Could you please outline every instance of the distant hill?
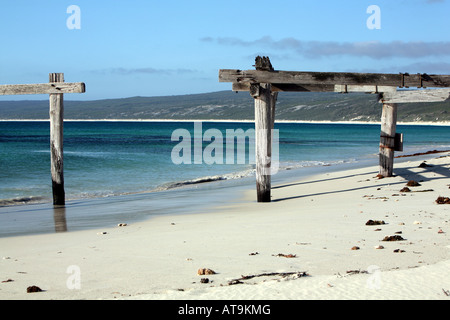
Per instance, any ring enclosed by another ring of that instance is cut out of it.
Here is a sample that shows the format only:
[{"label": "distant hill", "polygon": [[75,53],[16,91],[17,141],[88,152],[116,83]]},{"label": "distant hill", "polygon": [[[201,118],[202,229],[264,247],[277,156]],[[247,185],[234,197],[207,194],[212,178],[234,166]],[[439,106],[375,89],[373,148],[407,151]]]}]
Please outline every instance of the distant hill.
[{"label": "distant hill", "polygon": [[[87,101],[65,101],[64,119],[172,119],[176,120],[185,119],[249,120],[254,119],[254,107],[253,98],[246,92],[219,91],[210,93],[171,96],[151,97],[136,97]],[[376,95],[360,93],[343,94],[326,92],[322,93],[290,93],[284,92],[279,94],[276,107],[276,120],[334,121],[379,121],[381,116],[381,105],[377,101]],[[450,102],[440,102],[438,103],[421,103],[399,104],[398,115],[398,121],[409,122],[434,121],[450,121]],[[33,101],[29,100],[22,101],[0,101],[0,119],[48,119],[49,105],[48,100]]]}]

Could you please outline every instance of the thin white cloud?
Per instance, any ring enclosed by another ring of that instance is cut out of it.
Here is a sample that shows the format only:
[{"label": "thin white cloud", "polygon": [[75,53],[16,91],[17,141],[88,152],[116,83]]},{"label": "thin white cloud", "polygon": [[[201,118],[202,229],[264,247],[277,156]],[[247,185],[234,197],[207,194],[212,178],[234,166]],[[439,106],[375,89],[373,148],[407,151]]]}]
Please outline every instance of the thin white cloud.
[{"label": "thin white cloud", "polygon": [[375,59],[380,59],[400,57],[407,58],[419,58],[435,56],[450,56],[450,42],[424,42],[420,41],[410,42],[399,41],[383,42],[376,41],[360,42],[345,42],[323,41],[303,41],[293,38],[284,38],[280,40],[275,40],[268,36],[259,39],[248,41],[233,37],[203,38],[200,41],[207,42],[214,42],[221,45],[248,47],[269,48],[273,50],[289,50],[308,58],[318,58],[334,56],[350,56],[367,57]]}]

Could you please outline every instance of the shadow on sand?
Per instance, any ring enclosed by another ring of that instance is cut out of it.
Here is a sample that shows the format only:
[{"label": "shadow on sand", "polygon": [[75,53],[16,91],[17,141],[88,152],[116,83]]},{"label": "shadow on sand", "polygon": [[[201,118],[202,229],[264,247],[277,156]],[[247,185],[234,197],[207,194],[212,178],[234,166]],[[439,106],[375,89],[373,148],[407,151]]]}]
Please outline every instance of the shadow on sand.
[{"label": "shadow on sand", "polygon": [[[422,166],[416,167],[410,167],[394,169],[394,177],[400,176],[401,177],[408,181],[413,180],[421,182],[450,178],[450,171],[447,167],[439,165],[427,165],[425,161]],[[305,194],[296,196],[272,199],[272,202],[277,202],[290,200],[308,197],[325,195],[330,194],[342,193],[359,190],[370,189],[375,188],[372,184],[371,186],[365,186],[354,188],[350,188],[323,192],[311,194]],[[305,185],[336,180],[342,180],[348,178],[360,176],[365,176],[371,174],[375,177],[378,172],[373,171],[369,171],[363,173],[319,180],[295,183],[281,185],[272,187],[273,190],[299,185]],[[382,178],[387,182],[375,185],[377,188],[385,186],[404,185],[404,181],[395,182],[388,178]],[[423,174],[431,172],[435,174],[431,177]]]}]

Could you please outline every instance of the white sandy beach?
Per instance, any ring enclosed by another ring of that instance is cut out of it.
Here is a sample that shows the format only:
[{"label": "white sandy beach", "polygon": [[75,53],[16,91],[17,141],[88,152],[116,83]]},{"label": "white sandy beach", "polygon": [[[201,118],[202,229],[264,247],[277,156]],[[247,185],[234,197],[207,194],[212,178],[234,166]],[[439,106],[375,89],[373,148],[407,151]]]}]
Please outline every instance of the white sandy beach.
[{"label": "white sandy beach", "polygon": [[[294,300],[319,299],[450,299],[450,205],[434,202],[439,196],[450,197],[450,152],[427,156],[429,167],[419,167],[425,157],[412,157],[395,163],[394,178],[377,179],[378,167],[373,167],[320,174],[294,183],[287,183],[273,186],[272,203],[255,203],[255,190],[248,190],[239,200],[221,208],[212,208],[208,213],[153,217],[143,222],[107,229],[0,238],[0,299],[180,299],[267,300],[290,299]],[[409,180],[417,180],[422,185],[410,188],[411,192],[399,192]],[[209,268],[217,273],[212,275],[196,275],[199,268]],[[403,241],[382,241],[385,236],[402,236]],[[43,292],[27,293],[27,287],[37,285]],[[384,225],[366,225],[367,220],[384,220]],[[250,275],[254,277],[233,285],[228,282]],[[294,273],[284,277],[275,273]],[[201,278],[207,278],[209,283],[201,283]]]}]

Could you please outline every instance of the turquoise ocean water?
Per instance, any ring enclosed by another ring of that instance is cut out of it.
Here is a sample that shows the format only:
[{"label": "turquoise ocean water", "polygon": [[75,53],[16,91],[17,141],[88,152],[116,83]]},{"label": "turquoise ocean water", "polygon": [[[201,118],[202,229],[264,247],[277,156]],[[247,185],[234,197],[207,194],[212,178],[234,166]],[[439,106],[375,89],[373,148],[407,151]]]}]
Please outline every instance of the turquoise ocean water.
[{"label": "turquoise ocean water", "polygon": [[[223,164],[209,164],[202,160],[200,164],[175,164],[171,154],[182,139],[171,139],[173,132],[189,132],[194,139],[194,122],[118,122],[110,121],[77,122],[65,121],[64,126],[64,171],[66,198],[70,207],[82,206],[88,222],[95,214],[94,205],[115,199],[115,208],[119,208],[121,196],[134,195],[134,209],[127,210],[124,205],[120,211],[121,217],[128,218],[138,212],[148,214],[153,211],[175,213],[189,206],[195,205],[194,200],[187,187],[205,185],[218,186],[216,192],[207,193],[211,203],[221,196],[219,191],[229,181],[254,183],[254,164],[249,162],[248,147],[254,142],[252,138],[246,141],[246,163],[226,163],[227,150],[226,143],[227,130],[254,129],[254,123],[236,122],[201,122],[203,142],[200,146],[202,153],[207,151],[217,159],[223,155]],[[49,127],[48,121],[1,121],[0,126],[0,236],[14,230],[14,234],[23,233],[17,225],[11,226],[11,220],[20,221],[19,217],[38,217],[39,213],[47,210],[51,221],[54,217],[51,205],[52,196],[50,170]],[[293,177],[297,174],[319,168],[335,168],[366,163],[377,164],[380,124],[330,124],[276,123],[275,128],[279,134],[279,175]],[[450,126],[398,125],[396,131],[404,134],[404,155],[428,150],[450,150]],[[213,140],[204,139],[207,132],[215,133],[214,139],[221,135],[223,139],[223,154],[210,153]],[[154,205],[144,204],[140,210],[135,209],[145,197],[152,197]],[[194,162],[194,147],[198,140],[188,141],[191,146],[191,158]],[[45,226],[45,219],[39,218],[39,223]],[[85,226],[100,226],[86,222]],[[110,209],[112,215],[117,209]],[[176,205],[180,198],[185,199]],[[76,218],[77,223],[84,219]]]},{"label": "turquoise ocean water", "polygon": [[[246,142],[246,159],[244,164],[237,163],[237,159],[231,163],[226,164],[226,129],[241,129],[245,131],[254,127],[253,123],[209,122],[201,123],[203,136],[208,129],[220,130],[223,138],[223,164],[208,164],[204,161],[200,164],[194,164],[194,139],[191,143],[192,160],[191,164],[174,164],[171,156],[173,148],[181,142],[181,138],[171,140],[172,133],[178,129],[187,129],[194,138],[194,123],[190,122],[64,122],[64,171],[66,194],[67,200],[110,196],[168,189],[206,180],[236,179],[251,176],[254,172],[248,153],[250,141]],[[280,123],[275,126],[279,133],[279,171],[309,166],[333,165],[343,163],[355,162],[377,157],[380,126],[368,124],[322,124]],[[42,202],[51,201],[50,157],[49,146],[49,122],[0,122],[0,205],[11,203]],[[405,126],[399,125],[397,132],[404,132],[405,148],[404,153],[450,148],[450,126]],[[203,141],[202,150],[211,145],[211,141]]]}]

